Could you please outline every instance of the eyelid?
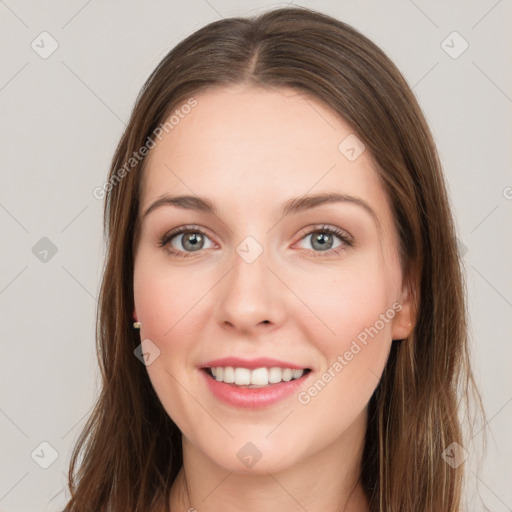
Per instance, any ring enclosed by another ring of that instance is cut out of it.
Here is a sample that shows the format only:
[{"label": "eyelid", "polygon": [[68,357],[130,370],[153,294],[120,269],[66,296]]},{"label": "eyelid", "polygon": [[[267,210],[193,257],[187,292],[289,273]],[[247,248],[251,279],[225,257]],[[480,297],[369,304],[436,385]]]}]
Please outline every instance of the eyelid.
[{"label": "eyelid", "polygon": [[346,241],[346,242],[355,243],[354,237],[346,230],[333,225],[327,224],[316,224],[308,226],[304,228],[300,232],[300,241],[305,237],[318,232],[327,232],[333,234]]}]

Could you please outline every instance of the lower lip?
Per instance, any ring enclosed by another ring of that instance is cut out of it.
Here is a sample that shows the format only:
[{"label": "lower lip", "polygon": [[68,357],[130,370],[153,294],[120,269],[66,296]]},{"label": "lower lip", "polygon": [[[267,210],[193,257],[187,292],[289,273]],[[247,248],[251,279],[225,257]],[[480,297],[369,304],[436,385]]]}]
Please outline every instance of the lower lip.
[{"label": "lower lip", "polygon": [[218,399],[232,406],[254,409],[269,406],[278,402],[293,394],[298,392],[312,372],[311,371],[299,378],[291,381],[272,384],[266,387],[256,388],[244,388],[218,381],[210,376],[204,369],[199,370],[203,375],[210,390]]}]

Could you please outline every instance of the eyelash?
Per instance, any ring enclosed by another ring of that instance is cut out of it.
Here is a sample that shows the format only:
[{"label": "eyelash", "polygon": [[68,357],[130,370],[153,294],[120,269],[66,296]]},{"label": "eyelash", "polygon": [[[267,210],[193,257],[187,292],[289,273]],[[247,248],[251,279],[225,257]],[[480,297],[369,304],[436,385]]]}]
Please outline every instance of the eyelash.
[{"label": "eyelash", "polygon": [[[326,251],[318,251],[308,250],[313,252],[313,257],[338,255],[349,247],[353,247],[355,244],[352,238],[344,231],[338,228],[324,225],[314,228],[302,236],[301,240],[306,237],[316,233],[327,233],[335,235],[343,242],[343,244],[334,249]],[[178,251],[170,247],[170,243],[173,238],[179,235],[187,233],[199,233],[209,238],[207,233],[197,226],[190,225],[177,228],[163,235],[159,242],[159,247],[165,249],[174,256],[184,258],[195,256],[194,252]]]}]

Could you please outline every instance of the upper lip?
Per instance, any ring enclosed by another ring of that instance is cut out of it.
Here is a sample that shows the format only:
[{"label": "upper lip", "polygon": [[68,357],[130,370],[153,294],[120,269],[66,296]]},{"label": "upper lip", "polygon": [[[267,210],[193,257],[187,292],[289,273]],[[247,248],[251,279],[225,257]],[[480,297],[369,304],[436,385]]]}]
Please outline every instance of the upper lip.
[{"label": "upper lip", "polygon": [[251,360],[234,357],[227,357],[209,361],[203,364],[202,363],[202,368],[222,367],[236,367],[252,369],[265,367],[269,368],[273,367],[277,367],[295,369],[307,369],[307,367],[290,362],[264,357],[256,358]]}]

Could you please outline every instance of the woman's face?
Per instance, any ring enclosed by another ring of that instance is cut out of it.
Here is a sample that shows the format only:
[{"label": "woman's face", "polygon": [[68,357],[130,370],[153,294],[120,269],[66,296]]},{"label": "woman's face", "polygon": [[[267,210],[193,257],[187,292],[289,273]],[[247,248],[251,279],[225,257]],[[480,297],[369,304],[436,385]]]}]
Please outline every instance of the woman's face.
[{"label": "woman's face", "polygon": [[[149,153],[142,182],[139,220],[141,229],[135,256],[134,281],[135,317],[142,323],[141,340],[148,355],[147,371],[162,405],[184,435],[184,441],[212,462],[231,471],[277,471],[341,443],[351,443],[365,427],[367,405],[385,366],[392,340],[406,337],[410,331],[410,308],[402,289],[402,278],[397,249],[398,242],[391,210],[370,156],[347,125],[320,102],[289,89],[269,90],[239,87],[210,89],[195,96],[196,106],[181,109],[168,130]],[[257,388],[242,387],[248,377],[264,384],[268,378],[282,381]],[[222,382],[209,376],[205,367],[222,366]],[[279,368],[308,369],[298,380],[286,382],[292,373]],[[338,194],[342,200],[326,202],[308,197]],[[210,364],[214,359],[237,358],[242,360]],[[190,232],[178,234],[170,232],[186,226]],[[173,203],[161,199],[190,196]],[[254,361],[262,357],[276,361]]]}]

